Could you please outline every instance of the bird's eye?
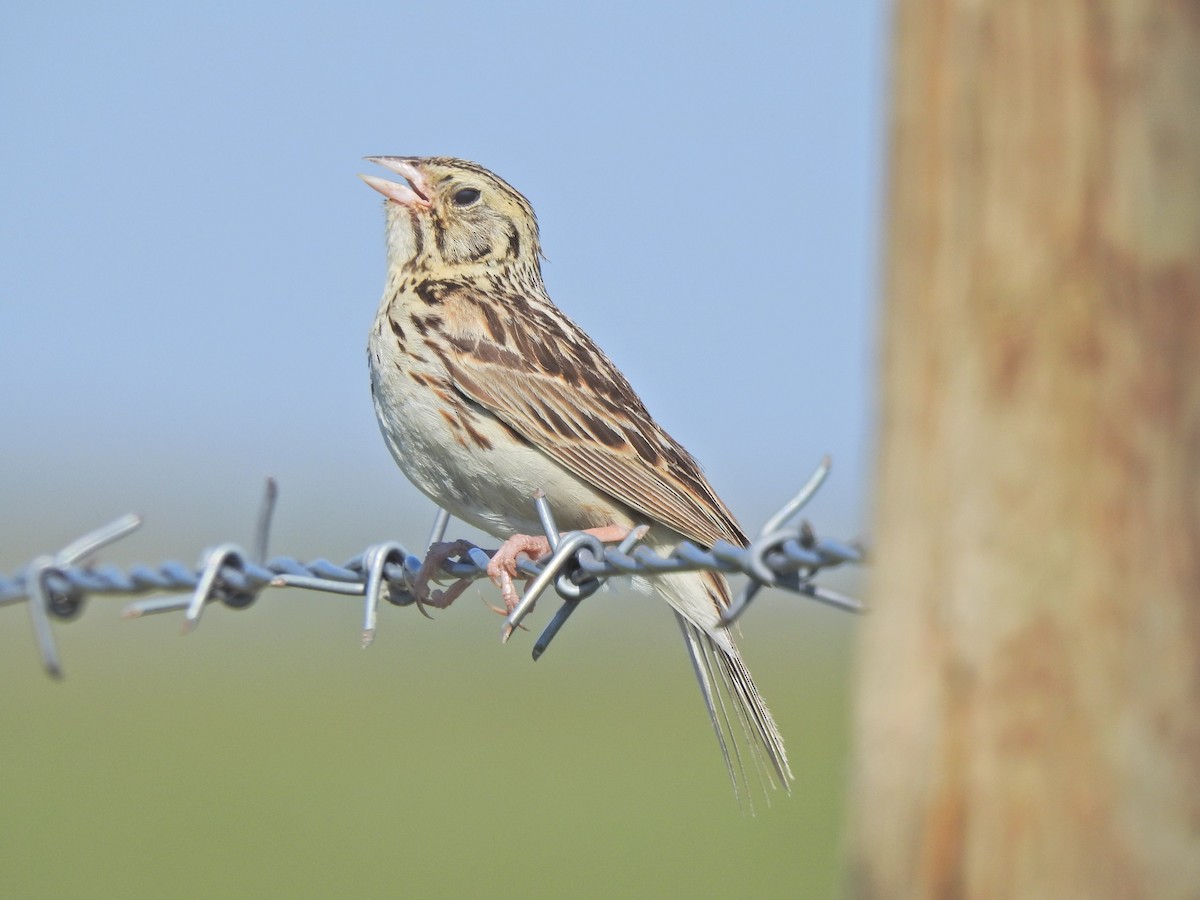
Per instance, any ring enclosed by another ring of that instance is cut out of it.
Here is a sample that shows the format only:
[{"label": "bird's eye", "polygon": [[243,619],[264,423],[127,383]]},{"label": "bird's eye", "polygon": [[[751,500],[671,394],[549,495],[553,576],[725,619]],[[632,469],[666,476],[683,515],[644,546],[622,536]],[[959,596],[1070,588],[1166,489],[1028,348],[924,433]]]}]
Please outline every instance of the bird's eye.
[{"label": "bird's eye", "polygon": [[480,198],[481,194],[480,190],[475,188],[462,188],[453,194],[453,202],[459,206],[467,206],[472,204]]}]

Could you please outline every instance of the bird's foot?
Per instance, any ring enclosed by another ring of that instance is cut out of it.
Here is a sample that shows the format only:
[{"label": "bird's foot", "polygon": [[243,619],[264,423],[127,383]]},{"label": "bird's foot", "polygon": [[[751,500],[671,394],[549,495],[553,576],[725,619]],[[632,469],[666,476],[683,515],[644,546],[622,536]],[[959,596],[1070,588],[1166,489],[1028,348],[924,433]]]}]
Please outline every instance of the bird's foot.
[{"label": "bird's foot", "polygon": [[491,580],[500,588],[507,616],[516,606],[520,599],[513,583],[514,578],[518,577],[517,567],[518,557],[523,554],[535,561],[550,553],[551,549],[548,539],[541,536],[516,534],[508,538],[492,557],[486,570]]},{"label": "bird's foot", "polygon": [[474,580],[469,578],[459,579],[444,590],[431,590],[430,582],[441,570],[444,563],[455,557],[461,557],[475,546],[466,540],[431,544],[413,583],[412,592],[417,606],[422,609],[426,605],[439,609],[448,608]]},{"label": "bird's foot", "polygon": [[[534,561],[550,554],[552,549],[547,538],[543,536],[517,534],[507,539],[492,557],[487,569],[490,578],[501,590],[507,616],[517,605],[520,599],[512,580],[518,576],[517,567],[518,556],[525,555]],[[631,532],[630,528],[618,525],[609,525],[583,530],[588,534],[595,536],[601,541],[607,543],[621,541]]]}]

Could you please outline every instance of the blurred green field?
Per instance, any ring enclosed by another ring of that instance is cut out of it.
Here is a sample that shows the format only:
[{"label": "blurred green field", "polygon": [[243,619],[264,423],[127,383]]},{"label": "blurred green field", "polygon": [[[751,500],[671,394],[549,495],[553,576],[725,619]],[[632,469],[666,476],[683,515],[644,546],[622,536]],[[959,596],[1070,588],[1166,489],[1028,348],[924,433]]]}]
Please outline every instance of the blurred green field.
[{"label": "blurred green field", "polygon": [[81,620],[56,627],[67,678],[56,684],[41,674],[24,606],[0,609],[0,806],[3,810],[0,887],[6,897],[540,897],[836,897],[847,755],[847,693],[853,618],[779,593],[765,594],[744,625],[743,652],[784,732],[797,779],[793,794],[744,817],[737,808],[679,636],[668,610],[640,596],[608,592],[588,602],[538,663],[528,657],[532,639],[554,609],[554,597],[531,617],[535,634],[518,633],[506,648],[498,641],[499,620],[471,592],[431,623],[411,609],[384,608],[379,639],[367,652],[357,647],[360,612],[357,602],[293,591],[269,593],[247,612],[210,607],[198,631],[181,638],[177,616],[130,622],[119,619],[120,599],[94,598]]}]

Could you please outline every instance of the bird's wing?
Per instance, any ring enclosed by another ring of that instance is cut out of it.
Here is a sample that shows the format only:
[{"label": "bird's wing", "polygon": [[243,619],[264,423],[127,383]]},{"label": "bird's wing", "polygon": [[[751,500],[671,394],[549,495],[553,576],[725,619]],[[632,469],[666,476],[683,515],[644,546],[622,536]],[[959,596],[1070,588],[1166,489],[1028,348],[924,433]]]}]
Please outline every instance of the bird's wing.
[{"label": "bird's wing", "polygon": [[709,546],[722,539],[743,546],[747,541],[735,518],[708,483],[696,461],[653,420],[625,378],[595,344],[548,301],[534,302],[510,295],[500,298],[506,313],[497,312],[497,297],[472,284],[454,283],[438,294],[443,329],[453,350],[443,359],[455,387],[574,475],[655,522],[661,522],[696,543]]}]

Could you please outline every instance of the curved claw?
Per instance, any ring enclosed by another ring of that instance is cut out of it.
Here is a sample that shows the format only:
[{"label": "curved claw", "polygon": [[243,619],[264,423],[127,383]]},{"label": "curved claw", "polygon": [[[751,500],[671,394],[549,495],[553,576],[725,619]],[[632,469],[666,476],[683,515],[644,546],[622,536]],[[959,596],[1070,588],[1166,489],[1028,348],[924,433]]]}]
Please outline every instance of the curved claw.
[{"label": "curved claw", "polygon": [[475,546],[466,540],[458,540],[451,542],[439,542],[431,544],[419,569],[412,581],[411,593],[418,608],[426,618],[432,618],[425,609],[425,605],[430,605],[440,609],[445,609],[456,600],[474,578],[462,578],[443,591],[430,592],[429,585],[436,572],[442,569],[445,563],[455,556],[470,558]]},{"label": "curved claw", "polygon": [[557,541],[552,545],[547,537],[532,535],[517,534],[508,538],[491,558],[487,566],[487,574],[501,590],[506,609],[510,611],[515,607],[519,599],[512,580],[518,576],[518,559],[522,554],[533,560],[540,559],[550,553],[559,545]]}]

